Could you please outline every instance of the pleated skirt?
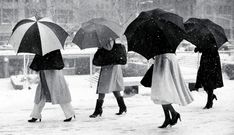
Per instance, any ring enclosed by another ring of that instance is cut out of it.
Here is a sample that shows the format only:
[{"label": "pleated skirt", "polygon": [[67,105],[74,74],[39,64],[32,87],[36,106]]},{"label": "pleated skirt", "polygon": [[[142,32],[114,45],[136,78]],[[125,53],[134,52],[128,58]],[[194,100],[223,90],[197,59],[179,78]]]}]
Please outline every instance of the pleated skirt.
[{"label": "pleated skirt", "polygon": [[153,73],[152,79],[151,94],[151,98],[155,104],[178,104],[184,106],[192,102],[193,98],[182,76],[180,68],[176,57],[174,53],[168,53],[164,54],[158,55],[155,58]]}]

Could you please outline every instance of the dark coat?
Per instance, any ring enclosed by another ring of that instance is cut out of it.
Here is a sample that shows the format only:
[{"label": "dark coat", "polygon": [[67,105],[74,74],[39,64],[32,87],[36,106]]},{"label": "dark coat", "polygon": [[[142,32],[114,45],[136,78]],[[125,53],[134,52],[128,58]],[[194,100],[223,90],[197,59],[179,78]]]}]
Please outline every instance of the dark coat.
[{"label": "dark coat", "polygon": [[96,53],[94,54],[93,63],[95,66],[99,66],[116,65],[125,65],[127,61],[127,55],[126,50],[124,45],[116,43],[114,43],[114,45],[110,48],[112,49],[108,48],[111,50],[105,49],[107,48],[102,48],[98,49]]},{"label": "dark coat", "polygon": [[199,51],[203,53],[202,54],[200,62],[200,66],[198,70],[197,77],[196,81],[195,88],[198,88],[196,89],[203,87],[205,91],[218,88],[223,87],[223,81],[222,76],[220,59],[219,54],[217,49],[211,49],[207,50]]},{"label": "dark coat", "polygon": [[70,92],[64,77],[63,72],[61,69],[63,69],[64,65],[62,56],[60,50],[55,50],[43,56],[39,55],[35,55],[35,56],[30,66],[31,70],[39,71],[40,79],[40,81],[37,87],[34,101],[36,105],[37,104],[41,101],[42,97],[45,96],[47,102],[52,102],[52,104],[65,104],[71,102],[71,97]]},{"label": "dark coat", "polygon": [[57,50],[53,51],[43,56],[39,55],[36,54],[30,66],[31,69],[36,71],[47,70],[59,70],[64,68],[63,58],[62,57],[60,50]]}]

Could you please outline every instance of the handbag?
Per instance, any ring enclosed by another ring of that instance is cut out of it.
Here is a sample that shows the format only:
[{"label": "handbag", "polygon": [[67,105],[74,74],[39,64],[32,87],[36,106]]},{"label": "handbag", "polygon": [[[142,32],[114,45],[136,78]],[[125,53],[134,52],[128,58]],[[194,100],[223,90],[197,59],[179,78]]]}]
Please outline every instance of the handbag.
[{"label": "handbag", "polygon": [[150,68],[149,68],[140,82],[143,86],[147,87],[151,87],[152,80],[153,70],[154,64],[152,64]]},{"label": "handbag", "polygon": [[115,65],[125,65],[127,62],[127,55],[126,50],[124,46],[125,45],[120,44],[116,44],[116,43],[112,46],[114,47],[110,50],[107,50],[103,48],[98,49],[96,53],[94,55],[93,62],[92,60],[93,64],[93,65],[98,66]]}]

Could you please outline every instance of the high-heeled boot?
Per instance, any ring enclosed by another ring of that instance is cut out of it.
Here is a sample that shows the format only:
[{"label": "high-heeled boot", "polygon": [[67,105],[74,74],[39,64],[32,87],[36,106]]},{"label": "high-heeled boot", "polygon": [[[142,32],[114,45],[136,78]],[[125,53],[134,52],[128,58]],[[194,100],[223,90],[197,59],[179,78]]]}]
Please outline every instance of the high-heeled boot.
[{"label": "high-heeled boot", "polygon": [[97,98],[95,110],[93,114],[88,117],[92,118],[96,118],[98,115],[101,116],[103,111],[102,108],[102,107],[104,100],[98,99]]},{"label": "high-heeled boot", "polygon": [[127,110],[126,105],[125,105],[123,97],[122,96],[117,98],[116,98],[119,108],[119,112],[115,114],[117,115],[121,115],[124,111],[126,114]]},{"label": "high-heeled boot", "polygon": [[177,122],[179,118],[180,122],[181,120],[180,114],[176,112],[176,113],[172,115],[171,126],[175,125]]},{"label": "high-heeled boot", "polygon": [[213,94],[213,101],[214,99],[217,100],[217,98],[215,94]]},{"label": "high-heeled boot", "polygon": [[166,107],[166,106],[163,105],[163,109],[165,117],[165,120],[162,125],[157,128],[165,128],[169,125],[171,124],[171,120],[170,116],[169,111]]},{"label": "high-heeled boot", "polygon": [[213,100],[216,99],[217,101],[217,98],[215,94],[213,94],[213,90],[209,91],[206,93],[208,94],[207,103],[205,107],[202,109],[209,109],[213,107]]},{"label": "high-heeled boot", "polygon": [[40,123],[41,121],[41,119],[33,118],[32,118],[29,120],[27,121],[32,123],[37,121],[38,119]]}]

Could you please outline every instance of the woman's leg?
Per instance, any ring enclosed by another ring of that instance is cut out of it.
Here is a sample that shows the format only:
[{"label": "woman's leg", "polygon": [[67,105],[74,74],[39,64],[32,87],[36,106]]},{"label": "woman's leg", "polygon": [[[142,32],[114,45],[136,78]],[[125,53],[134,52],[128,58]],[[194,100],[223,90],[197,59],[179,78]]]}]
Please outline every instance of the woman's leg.
[{"label": "woman's leg", "polygon": [[171,125],[171,120],[168,107],[167,105],[162,105],[163,111],[164,111],[165,119],[164,123],[160,126],[158,127],[161,128],[166,128],[170,123]]},{"label": "woman's leg", "polygon": [[98,98],[96,102],[96,105],[95,110],[93,114],[88,117],[92,118],[96,118],[98,115],[101,116],[103,111],[102,109],[103,101],[104,103],[105,94],[101,93],[99,93]]},{"label": "woman's leg", "polygon": [[178,113],[173,107],[171,104],[167,104],[169,105],[166,105],[172,116],[173,118],[173,114],[174,115]]},{"label": "woman's leg", "polygon": [[113,91],[113,93],[115,97],[116,98],[122,97],[121,96],[121,95],[120,91]]},{"label": "woman's leg", "polygon": [[169,104],[165,106],[167,107],[165,108],[169,108],[168,109],[171,114],[172,119],[171,120],[171,125],[175,125],[177,122],[179,118],[181,122],[181,119],[180,114],[176,111],[175,110],[171,104]]},{"label": "woman's leg", "polygon": [[213,94],[213,89],[206,89],[207,97],[207,101],[206,106],[202,109],[208,109],[212,108],[213,104],[213,100],[216,99],[217,101],[217,98],[215,94]]},{"label": "woman's leg", "polygon": [[124,100],[122,96],[121,95],[120,91],[113,91],[113,93],[117,101],[119,108],[119,112],[115,114],[117,115],[121,115],[124,111],[126,113],[127,112],[127,108],[124,102]]},{"label": "woman's leg", "polygon": [[105,96],[105,94],[101,93],[98,94],[98,99],[100,100],[104,100]]},{"label": "woman's leg", "polygon": [[45,105],[45,99],[42,99],[38,104],[34,104],[34,107],[31,114],[30,113],[30,117],[32,117],[32,119],[30,120],[27,121],[29,122],[35,122],[38,118],[41,122],[42,115],[41,117],[41,113]]},{"label": "woman's leg", "polygon": [[61,107],[63,111],[66,118],[64,121],[65,122],[70,121],[72,118],[73,116],[75,119],[75,113],[73,108],[71,104],[72,103],[67,103],[65,104],[60,104]]}]

